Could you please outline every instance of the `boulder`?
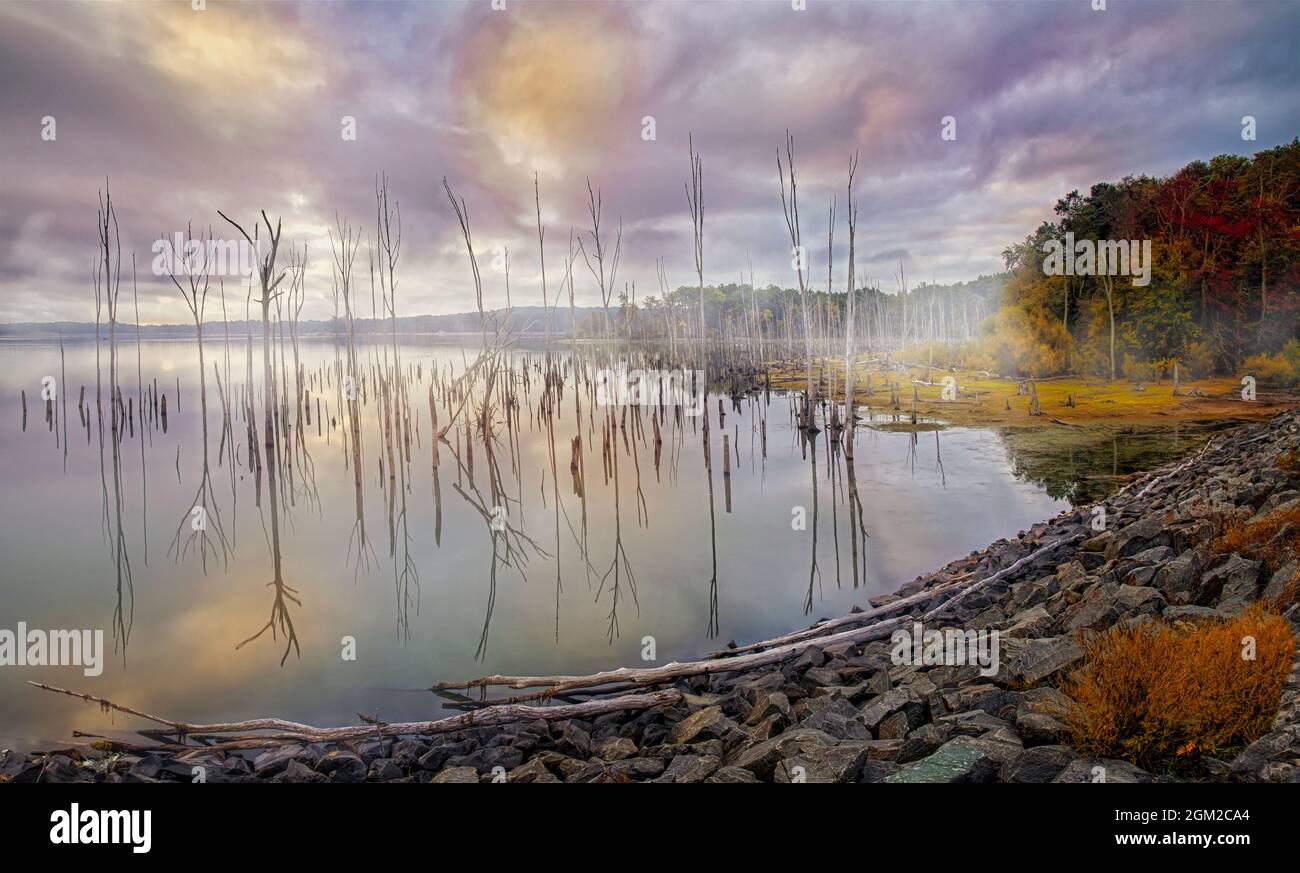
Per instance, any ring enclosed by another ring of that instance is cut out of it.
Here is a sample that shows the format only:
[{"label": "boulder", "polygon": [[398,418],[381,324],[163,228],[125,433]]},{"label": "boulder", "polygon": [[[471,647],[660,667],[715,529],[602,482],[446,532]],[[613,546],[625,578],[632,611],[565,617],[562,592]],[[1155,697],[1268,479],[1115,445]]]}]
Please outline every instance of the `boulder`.
[{"label": "boulder", "polygon": [[786,748],[787,756],[776,765],[774,772],[774,781],[781,783],[797,782],[820,783],[856,782],[869,752],[863,742],[847,741],[834,745],[827,745],[815,740],[805,740]]},{"label": "boulder", "polygon": [[718,757],[707,755],[676,755],[662,774],[653,781],[661,783],[696,783],[705,781],[718,770],[721,762]]},{"label": "boulder", "polygon": [[456,766],[445,769],[438,773],[431,779],[431,783],[476,783],[480,782],[478,772],[475,768],[467,766]]},{"label": "boulder", "polygon": [[1163,592],[1170,603],[1180,605],[1193,603],[1197,600],[1200,588],[1200,575],[1203,562],[1202,554],[1193,549],[1188,549],[1160,567],[1153,578],[1152,584]]},{"label": "boulder", "polygon": [[1062,772],[1077,756],[1073,750],[1067,747],[1058,745],[1041,745],[1026,749],[1003,764],[1000,773],[1000,781],[1016,783],[1049,783]]},{"label": "boulder", "polygon": [[[454,757],[462,757],[472,751],[476,744],[471,740],[464,740],[457,742],[447,742],[434,745],[417,759],[418,766],[425,771],[437,772],[443,769],[447,761]],[[588,752],[590,747],[588,742]]]},{"label": "boulder", "polygon": [[1259,580],[1262,562],[1245,559],[1234,553],[1224,562],[1202,576],[1203,597],[1209,598],[1218,597],[1218,609],[1231,615],[1241,611],[1247,603],[1257,599]]},{"label": "boulder", "polygon": [[725,715],[720,706],[710,706],[699,710],[675,725],[669,733],[670,741],[674,743],[689,743],[707,739],[723,739],[738,729],[737,724]]},{"label": "boulder", "polygon": [[1002,684],[1016,683],[1026,685],[1033,685],[1062,670],[1071,666],[1083,657],[1083,649],[1077,639],[1070,634],[1060,636],[1028,640],[1004,640],[1001,644],[1001,654],[999,671],[996,678]]},{"label": "boulder", "polygon": [[312,769],[300,761],[292,760],[284,770],[271,779],[271,782],[296,784],[309,783],[321,783],[327,780],[326,776]]},{"label": "boulder", "polygon": [[1154,781],[1151,774],[1125,761],[1113,759],[1079,758],[1072,761],[1052,779],[1053,783],[1149,783]]},{"label": "boulder", "polygon": [[364,760],[358,755],[354,753],[341,751],[332,751],[322,756],[315,768],[317,772],[326,775],[332,782],[356,783],[364,780],[368,771]]},{"label": "boulder", "polygon": [[804,748],[810,743],[819,743],[829,746],[836,744],[835,738],[818,730],[796,728],[765,741],[744,745],[732,753],[728,765],[747,770],[762,780],[771,779],[777,763],[784,758],[789,750],[797,748]]},{"label": "boulder", "polygon": [[543,758],[539,756],[509,771],[507,775],[507,781],[511,783],[559,783],[560,779],[548,769]]},{"label": "boulder", "polygon": [[[258,755],[253,759],[252,766],[254,772],[260,777],[267,778],[275,775],[286,769],[290,761],[300,758],[306,751],[303,745],[291,744],[270,749]],[[151,777],[157,773],[150,773]]]},{"label": "boulder", "polygon": [[1120,529],[1110,541],[1105,544],[1104,553],[1108,560],[1129,556],[1160,545],[1167,545],[1167,542],[1157,542],[1163,536],[1168,537],[1164,532],[1164,525],[1160,519],[1152,516],[1147,516]]},{"label": "boulder", "polygon": [[1267,599],[1276,600],[1280,598],[1293,586],[1300,586],[1300,561],[1290,561],[1273,573],[1263,592],[1262,596]]},{"label": "boulder", "polygon": [[594,754],[599,758],[607,762],[613,762],[633,757],[639,754],[638,746],[630,739],[622,737],[612,737],[596,744]]},{"label": "boulder", "polygon": [[781,691],[761,692],[745,720],[746,725],[757,725],[774,715],[779,716],[785,724],[789,722],[791,710],[791,705],[788,696]]},{"label": "boulder", "polygon": [[744,783],[755,783],[761,781],[750,771],[736,766],[725,766],[720,768],[711,776],[704,780],[705,784]]},{"label": "boulder", "polygon": [[909,690],[896,688],[874,698],[860,711],[859,716],[862,722],[873,731],[889,716],[901,709],[909,703],[917,702],[915,695]]},{"label": "boulder", "polygon": [[930,755],[903,767],[882,780],[889,783],[938,783],[983,782],[989,781],[998,769],[997,763],[990,758],[986,750],[975,744],[975,740],[968,737],[958,737],[949,741]]}]

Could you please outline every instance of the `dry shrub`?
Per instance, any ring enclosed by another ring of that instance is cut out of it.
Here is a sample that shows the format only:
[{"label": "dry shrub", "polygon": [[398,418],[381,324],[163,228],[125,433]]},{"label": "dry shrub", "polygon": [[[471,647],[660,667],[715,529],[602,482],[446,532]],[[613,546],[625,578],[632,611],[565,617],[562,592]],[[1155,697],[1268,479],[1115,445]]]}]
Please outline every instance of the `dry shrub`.
[{"label": "dry shrub", "polygon": [[[1082,667],[1071,674],[1061,689],[1076,702],[1066,717],[1075,747],[1082,755],[1126,759],[1152,771],[1188,771],[1204,756],[1216,756],[1242,747],[1268,731],[1279,708],[1282,689],[1295,661],[1295,639],[1286,621],[1268,606],[1254,604],[1236,618],[1190,629],[1158,622],[1113,629],[1087,644]],[[1247,636],[1255,640],[1254,660],[1245,658]]]},{"label": "dry shrub", "polygon": [[1300,506],[1272,511],[1262,516],[1228,525],[1223,535],[1214,542],[1212,550],[1219,554],[1235,552],[1255,560],[1262,559],[1269,571],[1275,571],[1300,554]]}]

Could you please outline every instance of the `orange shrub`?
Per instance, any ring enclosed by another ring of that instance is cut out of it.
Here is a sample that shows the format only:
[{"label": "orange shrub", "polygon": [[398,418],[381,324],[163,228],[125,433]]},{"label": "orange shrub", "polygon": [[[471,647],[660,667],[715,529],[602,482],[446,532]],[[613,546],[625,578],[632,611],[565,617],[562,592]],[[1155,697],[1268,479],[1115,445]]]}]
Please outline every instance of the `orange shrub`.
[{"label": "orange shrub", "polygon": [[1263,559],[1267,568],[1273,572],[1300,554],[1300,506],[1287,509],[1276,510],[1261,517],[1229,525],[1223,535],[1213,543],[1213,551],[1220,554],[1235,552],[1252,559]]},{"label": "orange shrub", "polygon": [[[1083,755],[1126,759],[1152,771],[1191,771],[1201,756],[1218,756],[1245,746],[1268,730],[1279,708],[1282,689],[1295,661],[1295,639],[1286,621],[1273,610],[1255,603],[1235,619],[1187,630],[1160,622],[1113,629],[1087,644],[1082,667],[1070,675],[1061,689],[1075,701],[1065,720],[1073,734],[1073,746]],[[1247,659],[1245,637],[1254,639],[1254,660]]]}]

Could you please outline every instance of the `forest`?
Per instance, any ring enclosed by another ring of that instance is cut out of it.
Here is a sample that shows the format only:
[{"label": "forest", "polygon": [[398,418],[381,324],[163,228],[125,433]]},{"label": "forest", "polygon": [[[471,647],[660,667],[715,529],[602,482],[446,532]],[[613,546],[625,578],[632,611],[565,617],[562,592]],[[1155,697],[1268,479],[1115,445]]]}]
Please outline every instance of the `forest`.
[{"label": "forest", "polygon": [[[1182,374],[1199,377],[1250,372],[1263,384],[1288,387],[1300,384],[1300,339],[1297,334],[1300,293],[1300,138],[1248,157],[1227,155],[1190,163],[1168,177],[1131,176],[1065,194],[1034,233],[1002,250],[1005,272],[953,285],[910,285],[901,262],[891,288],[856,286],[854,333],[869,351],[897,352],[905,358],[1017,376],[1046,377],[1070,373],[1104,379],[1150,380],[1172,374],[1176,363]],[[755,341],[787,346],[793,355],[806,334],[824,349],[843,344],[848,294],[838,289],[833,262],[820,289],[809,276],[807,319],[803,315],[798,288],[755,287],[752,281],[705,286],[702,294],[709,337],[732,342]],[[621,331],[637,338],[683,340],[697,333],[699,289],[689,285],[670,289],[661,271],[659,295],[637,298],[634,284],[625,286],[617,301]],[[1139,240],[1151,242],[1150,278],[1144,285],[1113,275],[1054,275],[1043,267],[1049,251],[1068,235],[1075,241]],[[592,318],[578,332],[598,334],[602,326]],[[828,249],[834,250],[834,224],[828,228]]]}]

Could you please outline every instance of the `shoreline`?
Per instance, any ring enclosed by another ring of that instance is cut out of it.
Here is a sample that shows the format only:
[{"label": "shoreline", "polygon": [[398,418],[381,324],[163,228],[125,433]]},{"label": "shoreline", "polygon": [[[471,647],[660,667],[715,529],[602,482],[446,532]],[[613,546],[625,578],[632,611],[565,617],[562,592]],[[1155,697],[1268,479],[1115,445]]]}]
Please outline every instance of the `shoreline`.
[{"label": "shoreline", "polygon": [[[449,723],[418,732],[376,723],[339,740],[287,735],[278,744],[247,739],[239,749],[176,748],[159,741],[100,754],[90,749],[0,754],[0,781],[190,781],[193,767],[202,767],[207,781],[586,782],[923,781],[1091,781],[1095,767],[1105,767],[1109,781],[1172,781],[1123,761],[1086,758],[1071,749],[1059,679],[1083,657],[1082,639],[1115,626],[1157,618],[1193,627],[1235,616],[1251,602],[1279,595],[1300,577],[1294,562],[1270,574],[1260,561],[1208,549],[1217,532],[1207,509],[1234,520],[1260,516],[1300,498],[1300,476],[1277,467],[1279,454],[1300,448],[1300,413],[1290,412],[1215,434],[1198,453],[1135,479],[1104,502],[1109,520],[1104,531],[1093,530],[1090,507],[1076,507],[904,584],[894,593],[870,598],[870,607],[765,641],[723,650],[701,661],[581,677],[486,677],[434,689],[512,687],[506,706],[469,710]],[[1227,760],[1211,759],[1196,780],[1289,781],[1300,777],[1300,668],[1292,671],[1273,728]],[[890,661],[890,634],[919,620],[927,627],[999,632],[1001,653],[995,672],[974,665],[903,665]],[[1300,628],[1300,605],[1290,603],[1285,613],[1293,632]]]}]

